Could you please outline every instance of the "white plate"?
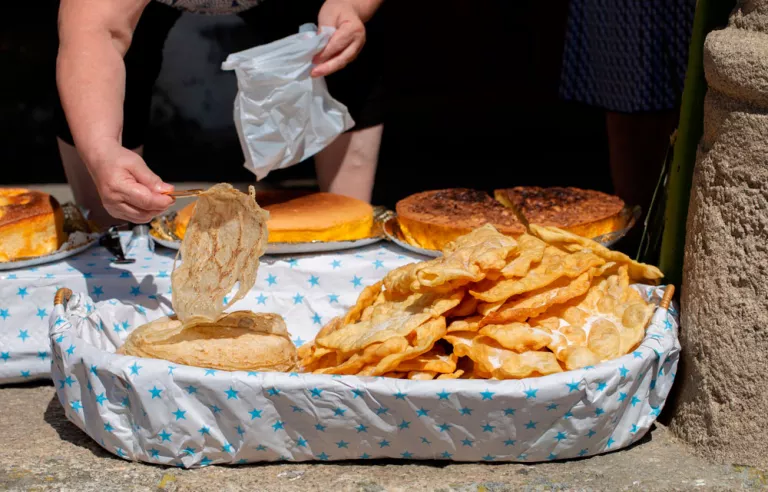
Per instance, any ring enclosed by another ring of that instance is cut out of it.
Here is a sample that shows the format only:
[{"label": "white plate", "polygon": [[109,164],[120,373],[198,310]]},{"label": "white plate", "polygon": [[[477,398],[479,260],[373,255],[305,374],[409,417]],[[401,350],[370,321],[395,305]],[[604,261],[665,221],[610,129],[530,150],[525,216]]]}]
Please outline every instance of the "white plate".
[{"label": "white plate", "polygon": [[[266,254],[271,255],[314,253],[327,252],[353,249],[363,247],[380,241],[384,238],[379,236],[356,240],[346,241],[297,243],[270,243],[267,245]],[[153,240],[159,244],[168,248],[176,250],[180,248],[181,242],[161,239],[153,235],[149,235]]]},{"label": "white plate", "polygon": [[20,269],[39,265],[57,261],[76,255],[86,250],[92,246],[98,243],[98,236],[84,243],[74,245],[64,250],[58,251],[54,253],[37,257],[14,261],[4,262],[0,262],[0,271]]}]

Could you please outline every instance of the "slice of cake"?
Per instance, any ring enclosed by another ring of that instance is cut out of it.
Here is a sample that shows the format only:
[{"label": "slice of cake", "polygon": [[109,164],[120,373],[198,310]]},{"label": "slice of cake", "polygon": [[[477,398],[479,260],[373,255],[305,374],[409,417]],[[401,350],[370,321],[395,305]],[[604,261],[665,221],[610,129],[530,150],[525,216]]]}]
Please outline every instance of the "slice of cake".
[{"label": "slice of cake", "polygon": [[63,229],[64,223],[64,214],[62,208],[56,199],[46,193],[25,189],[0,189],[0,261],[11,261],[24,257],[36,257],[52,253],[58,250],[67,239]]},{"label": "slice of cake", "polygon": [[398,202],[396,206],[399,227],[405,239],[409,244],[427,249],[440,250],[445,244],[486,224],[491,224],[504,235],[517,236],[525,232],[525,228],[513,211],[498,202],[485,192],[469,189],[457,188],[422,192],[412,195]]},{"label": "slice of cake", "polygon": [[620,198],[601,192],[570,187],[515,187],[515,188],[495,190],[494,195],[499,202],[515,210],[527,219],[529,223],[544,226],[553,226],[587,238],[593,238],[619,229],[623,223],[621,213],[625,204]]}]

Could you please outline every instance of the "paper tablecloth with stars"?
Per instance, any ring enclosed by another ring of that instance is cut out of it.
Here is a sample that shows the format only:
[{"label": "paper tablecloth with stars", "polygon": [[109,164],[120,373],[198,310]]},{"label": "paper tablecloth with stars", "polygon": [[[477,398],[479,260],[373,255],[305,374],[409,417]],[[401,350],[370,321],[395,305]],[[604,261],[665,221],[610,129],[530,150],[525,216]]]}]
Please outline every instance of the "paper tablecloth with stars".
[{"label": "paper tablecloth with stars", "polygon": [[[627,356],[592,367],[525,380],[441,380],[425,381],[290,373],[232,372],[183,366],[165,361],[113,354],[130,328],[146,318],[137,305],[108,301],[95,304],[91,297],[77,293],[65,306],[56,306],[50,320],[54,384],[67,417],[110,452],[125,459],[183,467],[274,461],[342,460],[380,458],[534,462],[587,456],[620,449],[643,437],[659,414],[673,383],[679,356],[676,311],[657,308],[641,346]],[[314,315],[304,312],[300,316],[328,316],[329,293],[312,295],[310,285],[296,302],[288,292],[279,303],[291,315],[304,301],[316,306]],[[318,265],[309,278],[299,264],[281,271],[309,284],[313,277],[325,282]],[[658,304],[663,288],[635,286]],[[369,249],[358,259],[368,261],[380,254],[389,259],[388,250]],[[258,295],[269,287],[261,283]]]},{"label": "paper tablecloth with stars", "polygon": [[[57,263],[21,270],[0,272],[0,384],[17,382],[50,377],[51,360],[48,333],[48,319],[53,307],[53,297],[58,287],[67,287],[76,292],[86,292],[95,302],[107,300],[135,305],[139,317],[115,320],[104,328],[122,338],[137,325],[171,312],[170,277],[175,251],[159,247],[155,249],[145,240],[132,249],[128,256],[137,260],[134,264],[118,265],[110,262],[113,257],[105,248],[94,247],[76,256]],[[281,256],[266,256],[261,259],[257,282],[247,297],[231,308],[280,313],[284,317],[296,346],[312,339],[319,328],[333,317],[341,314],[354,303],[363,287],[379,280],[389,270],[422,258],[383,242],[362,249],[313,255]],[[131,234],[125,234],[121,238],[126,246]]]}]

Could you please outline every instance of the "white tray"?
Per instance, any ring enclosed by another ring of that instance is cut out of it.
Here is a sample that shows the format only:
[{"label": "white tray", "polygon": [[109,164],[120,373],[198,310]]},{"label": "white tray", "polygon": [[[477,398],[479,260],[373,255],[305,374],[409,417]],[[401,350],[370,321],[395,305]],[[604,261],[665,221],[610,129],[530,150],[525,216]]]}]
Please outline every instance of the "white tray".
[{"label": "white tray", "polygon": [[[379,458],[533,462],[589,456],[623,448],[641,438],[649,429],[663,407],[674,380],[680,347],[677,337],[677,312],[658,308],[640,347],[631,354],[595,367],[518,381],[460,380],[419,381],[351,376],[214,371],[151,359],[114,355],[127,335],[126,330],[115,331],[108,328],[116,324],[135,327],[147,321],[142,307],[111,300],[95,303],[85,295],[76,294],[66,303],[56,305],[50,319],[54,385],[67,418],[110,452],[125,459],[183,467],[275,461],[341,460]],[[635,287],[658,303],[664,289],[639,286]]]}]

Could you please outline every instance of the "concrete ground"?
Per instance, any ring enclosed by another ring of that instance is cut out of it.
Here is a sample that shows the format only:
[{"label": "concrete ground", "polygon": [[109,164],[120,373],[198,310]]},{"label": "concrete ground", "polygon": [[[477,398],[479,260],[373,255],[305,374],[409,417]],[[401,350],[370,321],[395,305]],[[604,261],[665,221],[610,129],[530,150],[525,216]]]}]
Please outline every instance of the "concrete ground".
[{"label": "concrete ground", "polygon": [[202,490],[334,491],[442,490],[447,491],[557,490],[723,490],[768,488],[768,474],[746,467],[715,465],[696,457],[664,428],[658,427],[641,443],[629,449],[587,459],[533,465],[513,464],[447,464],[443,462],[350,462],[315,464],[271,464],[230,467],[215,466],[193,470],[160,467],[128,462],[110,455],[66,419],[50,384],[0,387],[0,490],[72,490],[76,491],[137,490],[197,491]]}]

